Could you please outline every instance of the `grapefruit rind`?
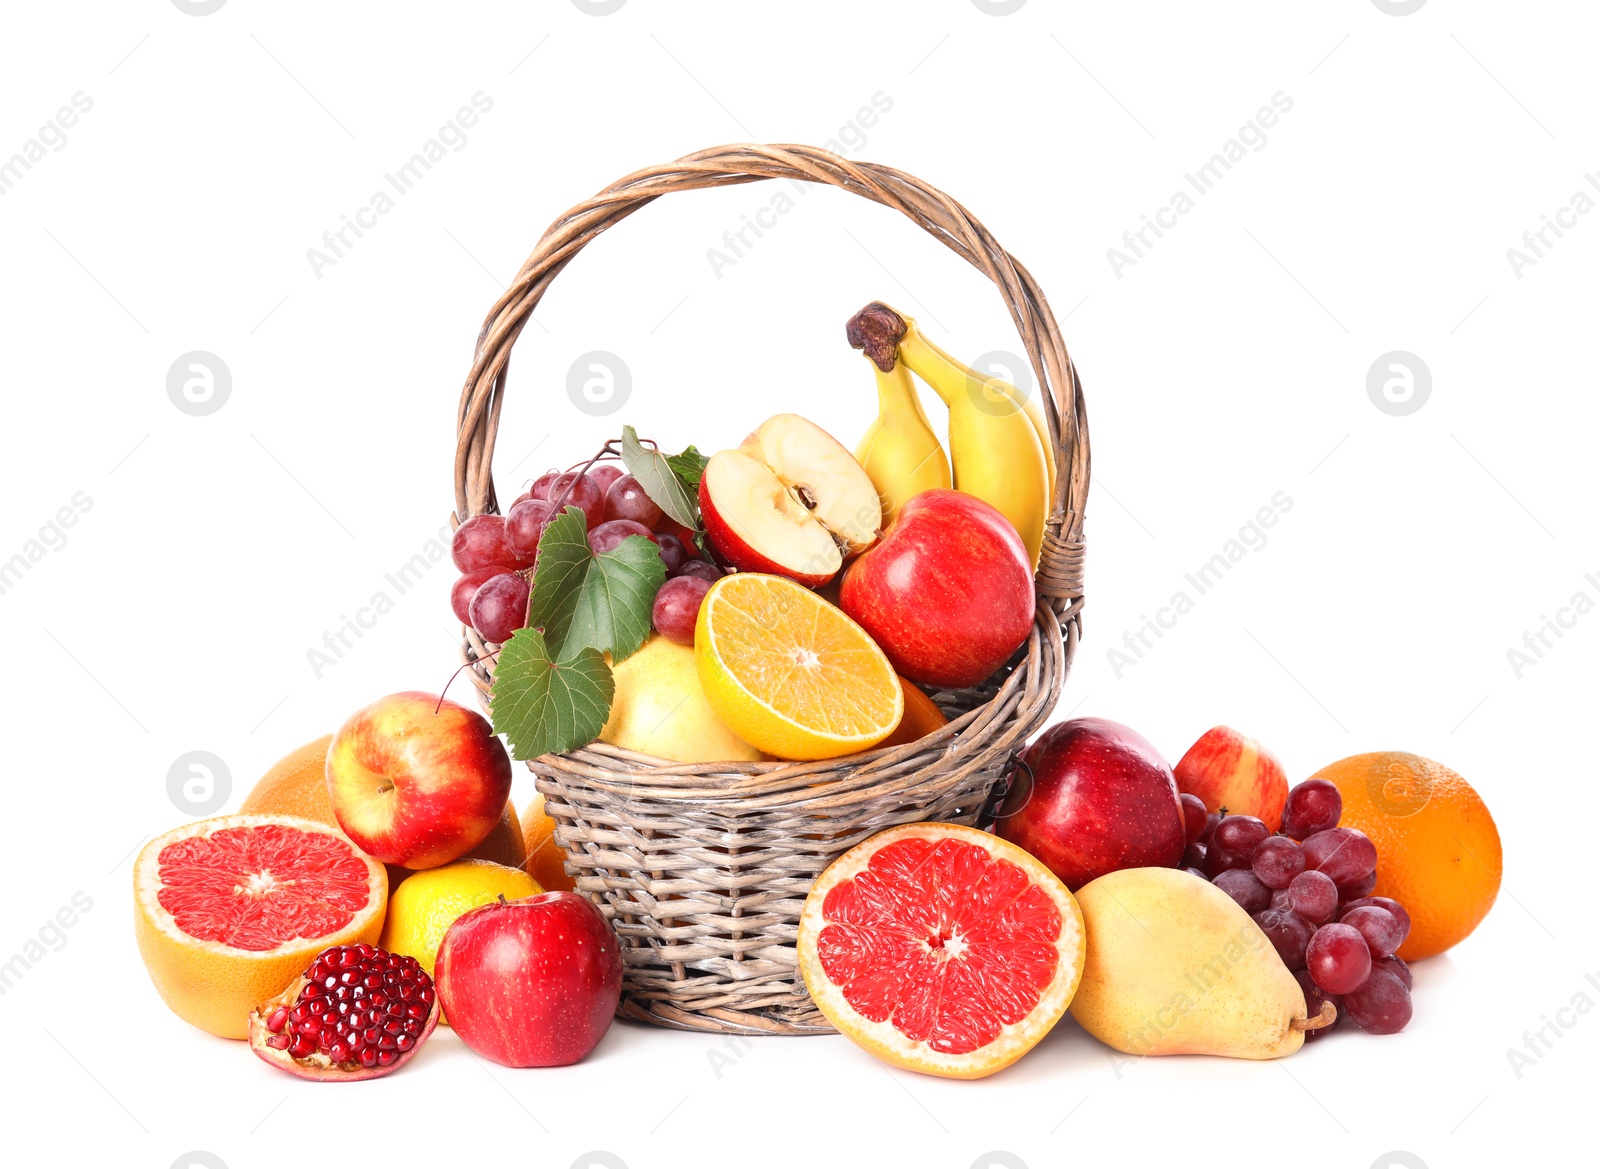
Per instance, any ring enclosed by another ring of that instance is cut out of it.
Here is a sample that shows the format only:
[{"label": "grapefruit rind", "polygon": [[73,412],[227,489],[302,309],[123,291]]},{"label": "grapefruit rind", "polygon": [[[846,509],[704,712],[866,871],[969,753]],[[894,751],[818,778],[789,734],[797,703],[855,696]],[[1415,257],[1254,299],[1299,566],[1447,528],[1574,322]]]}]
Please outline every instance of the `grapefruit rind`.
[{"label": "grapefruit rind", "polygon": [[[312,958],[328,946],[377,943],[385,918],[389,882],[383,865],[365,854],[336,828],[312,820],[280,815],[225,815],[191,823],[151,839],[142,849],[133,868],[136,942],[155,988],[171,1010],[191,1024],[224,1038],[246,1039],[250,1011],[280,992],[309,966]],[[247,950],[188,934],[178,927],[175,916],[160,904],[160,853],[174,842],[223,830],[278,825],[340,841],[367,867],[368,901],[342,928],[316,938],[289,938],[271,950]]]},{"label": "grapefruit rind", "polygon": [[[1032,1049],[1065,1014],[1080,983],[1086,959],[1086,936],[1082,914],[1073,895],[1057,877],[1023,849],[981,830],[941,822],[924,822],[886,830],[850,850],[824,870],[808,896],[798,928],[797,949],[801,975],[816,1006],[837,1030],[883,1062],[908,1070],[949,1078],[977,1079],[1005,1069]],[[952,1054],[935,1051],[926,1042],[910,1039],[888,1019],[879,1022],[866,1018],[847,1001],[844,990],[824,973],[817,940],[828,923],[822,907],[831,889],[863,873],[881,849],[908,838],[959,840],[985,849],[991,858],[1015,864],[1051,900],[1060,915],[1061,927],[1056,942],[1058,958],[1055,971],[1032,1010],[1020,1021],[1002,1025],[996,1039],[968,1053]]]}]

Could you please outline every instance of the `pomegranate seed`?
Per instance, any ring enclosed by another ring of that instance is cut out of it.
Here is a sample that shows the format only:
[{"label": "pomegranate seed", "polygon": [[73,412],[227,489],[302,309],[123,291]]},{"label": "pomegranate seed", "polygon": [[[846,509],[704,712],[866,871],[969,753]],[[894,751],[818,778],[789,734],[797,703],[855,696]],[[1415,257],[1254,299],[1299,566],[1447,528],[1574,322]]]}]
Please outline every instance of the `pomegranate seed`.
[{"label": "pomegranate seed", "polygon": [[381,1067],[388,1067],[392,1065],[398,1057],[398,1053],[391,1051],[380,1051],[378,1054],[378,1065]]},{"label": "pomegranate seed", "polygon": [[303,1035],[297,1035],[288,1049],[290,1055],[296,1058],[304,1058],[314,1053],[317,1049],[317,1044],[314,1038]]},{"label": "pomegranate seed", "polygon": [[292,1041],[292,1036],[288,1034],[276,1034],[270,1038],[267,1042],[269,1046],[277,1050],[283,1050],[289,1047]]},{"label": "pomegranate seed", "polygon": [[275,1034],[282,1032],[289,1016],[288,1007],[280,1005],[269,1016],[266,1023],[267,1029]]}]

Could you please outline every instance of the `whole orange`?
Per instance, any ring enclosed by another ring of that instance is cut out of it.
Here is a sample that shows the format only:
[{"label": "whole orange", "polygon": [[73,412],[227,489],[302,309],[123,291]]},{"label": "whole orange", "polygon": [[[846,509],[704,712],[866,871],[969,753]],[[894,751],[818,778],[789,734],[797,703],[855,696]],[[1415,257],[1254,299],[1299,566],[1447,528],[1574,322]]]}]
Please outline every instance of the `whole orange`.
[{"label": "whole orange", "polygon": [[240,809],[241,814],[270,814],[296,816],[337,827],[325,780],[325,760],[333,736],[326,735],[296,749],[274,764],[262,777],[245,798]]},{"label": "whole orange", "polygon": [[1374,842],[1378,853],[1375,894],[1399,901],[1410,916],[1413,927],[1397,953],[1408,962],[1434,956],[1459,943],[1475,929],[1495,902],[1502,878],[1502,847],[1496,826],[1482,798],[1459,774],[1432,760],[1405,752],[1376,752],[1352,756],[1325,767],[1313,776],[1336,784],[1344,801],[1340,825],[1361,830]]},{"label": "whole orange", "polygon": [[520,866],[546,890],[575,890],[575,883],[564,867],[565,852],[554,836],[555,822],[545,809],[545,796],[537,791],[521,815],[520,825],[526,848],[526,858]]}]

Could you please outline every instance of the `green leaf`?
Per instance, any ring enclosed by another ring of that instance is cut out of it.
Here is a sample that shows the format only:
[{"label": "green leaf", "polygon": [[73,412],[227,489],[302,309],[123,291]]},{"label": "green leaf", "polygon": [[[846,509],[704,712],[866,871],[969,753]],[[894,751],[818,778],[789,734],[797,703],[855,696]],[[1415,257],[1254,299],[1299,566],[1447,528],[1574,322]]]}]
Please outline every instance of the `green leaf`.
[{"label": "green leaf", "polygon": [[649,634],[654,597],[665,578],[665,568],[655,544],[641,536],[630,536],[610,552],[595,556],[588,545],[583,511],[570,506],[545,529],[540,540],[529,613],[529,626],[541,629],[554,659],[567,659],[584,647],[611,653],[613,661],[620,661],[635,652]]},{"label": "green leaf", "polygon": [[685,484],[667,458],[657,450],[643,447],[632,426],[624,426],[622,432],[621,454],[627,470],[639,483],[649,498],[677,523],[692,529],[699,527],[696,505]]},{"label": "green leaf", "polygon": [[593,558],[588,544],[585,514],[580,508],[569,504],[560,516],[550,522],[540,537],[529,611],[529,627],[543,630],[545,639],[558,657],[561,653]]},{"label": "green leaf", "polygon": [[545,754],[571,750],[592,742],[604,727],[614,694],[614,679],[600,652],[587,647],[560,661],[553,661],[544,637],[536,627],[518,630],[501,649],[495,675],[491,709],[494,731],[507,737],[516,760],[528,760]]},{"label": "green leaf", "polygon": [[666,460],[680,480],[681,479],[692,495],[697,494],[704,469],[710,459],[700,453],[692,444],[678,455],[666,456]]},{"label": "green leaf", "polygon": [[611,652],[613,662],[619,662],[638,650],[650,632],[653,601],[667,574],[656,544],[642,536],[629,536],[610,552],[592,557],[560,650],[563,657],[585,647]]}]

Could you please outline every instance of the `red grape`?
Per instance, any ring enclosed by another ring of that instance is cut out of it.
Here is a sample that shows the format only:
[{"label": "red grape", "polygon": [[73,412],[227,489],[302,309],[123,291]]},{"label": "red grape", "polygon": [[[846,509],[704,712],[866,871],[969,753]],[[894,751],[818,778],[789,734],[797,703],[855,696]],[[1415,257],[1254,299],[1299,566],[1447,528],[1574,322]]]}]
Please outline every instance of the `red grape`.
[{"label": "red grape", "polygon": [[1332,880],[1319,871],[1311,870],[1297,875],[1290,883],[1287,890],[1291,905],[1295,912],[1310,922],[1320,924],[1332,917],[1338,905],[1338,891]]},{"label": "red grape", "polygon": [[451,588],[451,604],[453,612],[463,625],[471,624],[469,608],[472,597],[483,583],[505,570],[497,567],[490,567],[467,573],[460,577]]},{"label": "red grape", "polygon": [[506,538],[511,549],[528,563],[536,558],[538,544],[544,530],[554,516],[549,501],[529,499],[515,504],[506,518]]},{"label": "red grape", "polygon": [[619,519],[605,521],[592,529],[588,534],[588,542],[591,549],[596,555],[604,554],[612,551],[626,539],[633,536],[643,537],[654,543],[656,538],[653,532],[643,525],[631,520]]},{"label": "red grape", "polygon": [[1221,812],[1213,812],[1208,815],[1205,826],[1198,840],[1203,843],[1209,843],[1217,826],[1223,818]]},{"label": "red grape", "polygon": [[666,517],[661,508],[652,500],[634,476],[624,475],[611,484],[604,494],[604,515],[606,519],[627,519],[636,521],[654,530],[660,526]]},{"label": "red grape", "polygon": [[541,475],[533,481],[526,495],[529,498],[546,500],[550,498],[550,488],[562,473],[553,469]]},{"label": "red grape", "polygon": [[1215,829],[1214,838],[1217,844],[1230,851],[1250,856],[1255,848],[1271,834],[1264,823],[1257,817],[1242,815],[1230,815],[1221,820]]},{"label": "red grape", "polygon": [[1317,929],[1307,946],[1306,965],[1317,985],[1334,994],[1345,995],[1364,985],[1371,971],[1372,956],[1361,933],[1352,927],[1341,924],[1327,924]]},{"label": "red grape", "polygon": [[669,576],[675,576],[689,560],[689,552],[678,537],[669,533],[658,532],[654,534],[660,550],[660,556]]},{"label": "red grape", "polygon": [[1347,902],[1363,899],[1371,894],[1376,884],[1376,872],[1369,872],[1366,876],[1353,882],[1339,884],[1338,889],[1341,902]]},{"label": "red grape", "polygon": [[508,544],[504,516],[485,514],[469,518],[458,527],[452,540],[451,555],[455,565],[463,574],[485,568],[496,567],[509,571],[528,566]]},{"label": "red grape", "polygon": [[1384,970],[1395,975],[1404,985],[1408,991],[1412,989],[1413,983],[1413,976],[1407,963],[1396,955],[1391,955],[1374,962],[1374,971]]},{"label": "red grape", "polygon": [[1365,906],[1374,906],[1387,910],[1401,925],[1405,934],[1409,934],[1411,923],[1410,915],[1399,902],[1386,897],[1377,897],[1365,896],[1347,902],[1340,907],[1341,918],[1344,913]]},{"label": "red grape", "polygon": [[1179,870],[1198,878],[1203,881],[1207,880],[1204,872],[1197,868],[1186,866]]},{"label": "red grape", "polygon": [[1186,842],[1192,844],[1199,840],[1207,825],[1208,815],[1205,805],[1198,797],[1188,793],[1182,793],[1179,798],[1183,808],[1185,818]]},{"label": "red grape", "polygon": [[1295,971],[1306,968],[1306,950],[1315,928],[1292,912],[1270,909],[1250,915],[1265,934],[1289,970]]},{"label": "red grape", "polygon": [[1232,870],[1247,870],[1252,866],[1248,854],[1234,851],[1225,847],[1214,837],[1206,846],[1206,871],[1214,878],[1222,872]]},{"label": "red grape", "polygon": [[598,463],[589,468],[587,473],[600,489],[603,496],[615,481],[626,475],[624,469],[612,463]]},{"label": "red grape", "polygon": [[1180,864],[1184,867],[1189,867],[1201,870],[1205,870],[1208,850],[1208,846],[1197,841],[1186,846]]},{"label": "red grape", "polygon": [[1343,913],[1339,923],[1353,927],[1364,939],[1374,959],[1386,957],[1393,953],[1407,935],[1400,923],[1388,910],[1375,906],[1361,906]]},{"label": "red grape", "polygon": [[[1316,1019],[1321,1013],[1324,1002],[1333,1002],[1339,1013],[1336,1020],[1343,1015],[1337,996],[1329,994],[1318,987],[1307,971],[1301,970],[1294,975],[1301,988],[1306,1004],[1308,1019]],[[1305,1042],[1309,1043],[1326,1035],[1334,1029],[1334,1023],[1304,1032]]]},{"label": "red grape", "polygon": [[1357,883],[1375,871],[1377,860],[1376,848],[1365,834],[1353,828],[1333,828],[1313,834],[1302,842],[1308,868],[1323,872],[1341,887]]},{"label": "red grape", "polygon": [[701,559],[691,559],[680,568],[677,575],[681,577],[693,577],[705,580],[709,583],[714,583],[725,575],[724,571],[717,566]]},{"label": "red grape", "polygon": [[1270,836],[1257,847],[1252,857],[1252,867],[1255,874],[1269,889],[1286,889],[1294,878],[1304,870],[1307,861],[1303,852],[1293,840],[1285,836]]},{"label": "red grape", "polygon": [[1233,869],[1222,872],[1214,879],[1213,884],[1226,893],[1248,913],[1256,913],[1268,909],[1272,892],[1249,869]]},{"label": "red grape", "polygon": [[1283,811],[1280,832],[1303,842],[1309,836],[1338,826],[1342,811],[1342,797],[1337,787],[1327,780],[1311,779],[1297,785],[1289,791]]},{"label": "red grape", "polygon": [[577,472],[569,472],[561,475],[552,482],[547,490],[547,499],[560,513],[570,506],[576,506],[584,510],[587,528],[593,529],[604,520],[604,495],[594,481],[585,474]]},{"label": "red grape", "polygon": [[485,641],[495,643],[505,643],[514,632],[525,625],[530,591],[528,582],[518,573],[503,573],[493,577],[478,589],[471,602],[469,609],[471,623]]},{"label": "red grape", "polygon": [[1389,970],[1375,969],[1360,988],[1343,996],[1343,1007],[1351,1021],[1364,1030],[1374,1034],[1391,1034],[1402,1030],[1413,1016],[1410,992],[1400,977]]},{"label": "red grape", "polygon": [[1272,890],[1268,908],[1275,910],[1293,910],[1293,903],[1288,890]]},{"label": "red grape", "polygon": [[682,645],[693,645],[697,616],[704,597],[711,587],[709,582],[693,577],[682,576],[667,580],[657,592],[652,611],[652,623],[663,636]]}]

